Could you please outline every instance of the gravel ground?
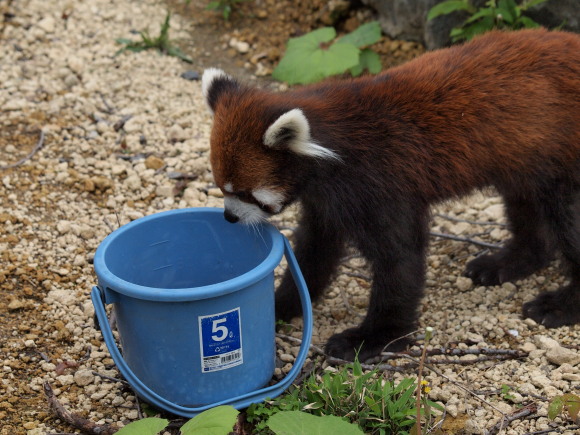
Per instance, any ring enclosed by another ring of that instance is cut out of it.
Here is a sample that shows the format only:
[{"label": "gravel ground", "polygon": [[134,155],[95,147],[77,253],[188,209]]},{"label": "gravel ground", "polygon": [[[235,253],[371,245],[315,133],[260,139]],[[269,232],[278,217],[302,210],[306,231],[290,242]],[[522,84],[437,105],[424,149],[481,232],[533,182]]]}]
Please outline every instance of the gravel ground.
[{"label": "gravel ground", "polygon": [[[134,37],[128,31],[150,27],[153,34],[166,14],[166,4],[157,1],[119,2],[108,0],[65,2],[57,0],[0,1],[4,21],[0,30],[0,353],[0,405],[1,435],[71,432],[75,429],[54,418],[48,408],[41,385],[49,380],[59,401],[68,409],[99,424],[115,423],[121,426],[140,417],[134,393],[119,382],[113,382],[102,376],[119,377],[99,332],[93,328],[89,293],[96,280],[91,260],[100,241],[115,228],[137,218],[164,210],[197,206],[222,207],[222,197],[213,184],[208,161],[208,143],[211,121],[201,96],[200,82],[181,79],[181,74],[193,66],[152,51],[112,56],[119,48],[113,38]],[[423,304],[422,326],[434,326],[436,333],[431,345],[476,352],[456,357],[457,362],[437,366],[438,373],[426,371],[432,398],[446,405],[444,429],[447,433],[485,433],[504,415],[511,415],[530,403],[537,403],[537,412],[515,420],[501,433],[576,433],[577,428],[558,418],[554,423],[547,419],[548,399],[566,392],[580,393],[580,326],[548,330],[532,321],[521,319],[521,305],[539,292],[553,290],[564,283],[556,264],[527,279],[494,287],[475,287],[461,273],[467,260],[487,248],[473,243],[434,236],[429,254],[427,294]],[[364,263],[354,252],[343,264],[324,300],[315,304],[315,331],[313,344],[322,346],[331,334],[357,324],[366,308],[369,280]],[[500,199],[489,192],[437,207],[432,231],[497,245],[507,238]],[[517,360],[497,361],[476,353],[478,349],[524,350],[525,356]],[[298,348],[295,343],[279,338],[280,373],[286,372]],[[172,20],[172,38],[187,39],[198,30],[177,14]],[[290,237],[298,208],[290,208],[274,221]],[[500,393],[504,384],[513,388],[508,395]],[[394,377],[414,374],[410,371]]]}]

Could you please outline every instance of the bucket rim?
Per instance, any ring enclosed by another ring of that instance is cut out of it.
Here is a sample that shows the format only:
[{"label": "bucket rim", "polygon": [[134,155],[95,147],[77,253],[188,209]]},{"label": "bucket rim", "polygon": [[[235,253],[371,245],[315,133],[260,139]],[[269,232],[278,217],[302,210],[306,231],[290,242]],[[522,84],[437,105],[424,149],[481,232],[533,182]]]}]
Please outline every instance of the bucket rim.
[{"label": "bucket rim", "polygon": [[[99,245],[94,256],[94,268],[101,288],[102,282],[106,283],[105,292],[110,291],[138,299],[151,301],[178,302],[201,300],[232,293],[247,287],[261,280],[273,272],[280,262],[284,251],[283,235],[270,223],[264,222],[251,229],[259,232],[260,237],[270,236],[272,243],[270,251],[262,261],[250,270],[234,278],[216,283],[197,287],[165,288],[150,287],[132,283],[121,278],[112,272],[106,264],[105,257],[108,248],[115,239],[136,226],[152,220],[161,219],[170,215],[189,214],[201,214],[205,213],[214,215],[223,214],[224,209],[215,207],[196,207],[163,211],[139,218],[124,225],[110,233]],[[244,227],[240,224],[232,224],[250,230],[250,227]]]}]

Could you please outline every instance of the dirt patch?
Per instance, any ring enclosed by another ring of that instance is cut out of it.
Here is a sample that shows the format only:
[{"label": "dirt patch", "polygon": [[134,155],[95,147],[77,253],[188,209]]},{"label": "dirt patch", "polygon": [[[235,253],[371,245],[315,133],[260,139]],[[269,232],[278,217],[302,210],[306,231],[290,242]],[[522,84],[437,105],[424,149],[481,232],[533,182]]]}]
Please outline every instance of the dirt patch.
[{"label": "dirt patch", "polygon": [[[193,29],[190,40],[180,41],[185,50],[193,55],[195,68],[221,67],[233,75],[259,77],[268,82],[272,70],[284,54],[285,47],[289,38],[301,36],[313,30],[326,26],[334,26],[339,35],[351,32],[362,24],[376,19],[376,13],[371,9],[357,2],[341,1],[311,0],[297,2],[290,0],[268,0],[238,3],[227,22],[219,12],[204,10],[208,2],[201,0],[192,0],[190,5],[178,0],[169,0],[171,8],[192,23]],[[381,56],[382,66],[386,68],[400,64],[424,52],[424,47],[414,42],[393,40],[383,35],[380,41],[370,47]]]}]

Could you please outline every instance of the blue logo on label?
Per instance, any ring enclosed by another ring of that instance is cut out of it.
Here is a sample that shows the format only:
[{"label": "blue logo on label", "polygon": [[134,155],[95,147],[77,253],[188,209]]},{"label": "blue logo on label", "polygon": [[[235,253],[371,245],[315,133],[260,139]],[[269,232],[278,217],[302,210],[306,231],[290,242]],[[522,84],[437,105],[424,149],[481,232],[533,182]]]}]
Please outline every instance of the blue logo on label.
[{"label": "blue logo on label", "polygon": [[243,363],[240,321],[240,309],[239,307],[230,311],[207,316],[199,317],[201,345],[202,371],[206,372],[224,369]]}]

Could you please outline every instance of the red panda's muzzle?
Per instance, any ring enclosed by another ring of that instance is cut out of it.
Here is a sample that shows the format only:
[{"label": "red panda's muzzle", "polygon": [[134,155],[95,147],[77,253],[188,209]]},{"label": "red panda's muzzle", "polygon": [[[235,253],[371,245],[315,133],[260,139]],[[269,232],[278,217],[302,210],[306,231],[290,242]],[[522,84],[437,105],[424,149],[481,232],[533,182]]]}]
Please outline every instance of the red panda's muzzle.
[{"label": "red panda's muzzle", "polygon": [[236,223],[239,221],[239,217],[231,212],[227,209],[225,209],[224,212],[224,217],[228,222],[232,223]]}]

